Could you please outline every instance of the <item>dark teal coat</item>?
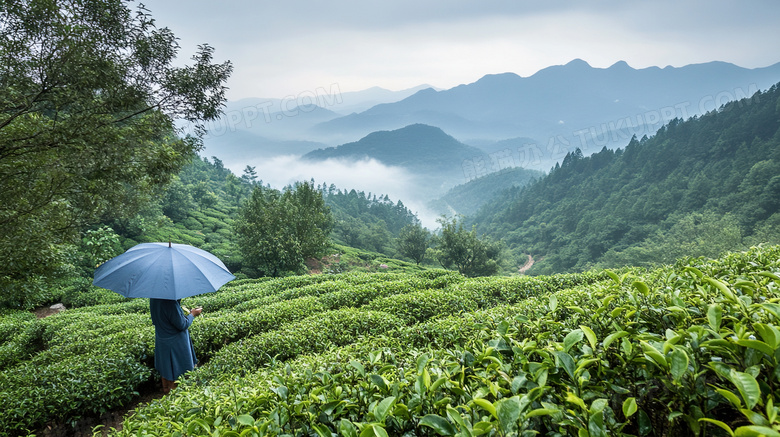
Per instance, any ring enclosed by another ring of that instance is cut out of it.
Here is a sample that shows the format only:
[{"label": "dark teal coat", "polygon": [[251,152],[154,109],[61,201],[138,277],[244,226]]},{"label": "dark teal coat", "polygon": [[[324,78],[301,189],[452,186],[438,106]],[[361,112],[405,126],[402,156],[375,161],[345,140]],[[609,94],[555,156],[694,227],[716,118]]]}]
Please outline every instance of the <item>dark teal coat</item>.
[{"label": "dark teal coat", "polygon": [[195,316],[185,315],[178,301],[151,298],[150,303],[150,309],[152,321],[155,327],[155,348],[154,365],[163,378],[173,381],[186,372],[194,369],[197,360],[188,330]]}]

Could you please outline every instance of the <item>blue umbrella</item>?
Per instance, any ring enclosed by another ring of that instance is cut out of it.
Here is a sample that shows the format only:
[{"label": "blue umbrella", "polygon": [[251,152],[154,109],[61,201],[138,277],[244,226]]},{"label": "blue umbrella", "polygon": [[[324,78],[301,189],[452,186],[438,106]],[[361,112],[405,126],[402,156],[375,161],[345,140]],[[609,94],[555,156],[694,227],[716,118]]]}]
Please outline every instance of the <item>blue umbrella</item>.
[{"label": "blue umbrella", "polygon": [[135,246],[118,256],[104,263],[95,271],[93,285],[111,290],[130,298],[153,298],[174,300],[214,291],[235,278],[218,258],[209,252],[185,244],[157,243],[143,243]]}]

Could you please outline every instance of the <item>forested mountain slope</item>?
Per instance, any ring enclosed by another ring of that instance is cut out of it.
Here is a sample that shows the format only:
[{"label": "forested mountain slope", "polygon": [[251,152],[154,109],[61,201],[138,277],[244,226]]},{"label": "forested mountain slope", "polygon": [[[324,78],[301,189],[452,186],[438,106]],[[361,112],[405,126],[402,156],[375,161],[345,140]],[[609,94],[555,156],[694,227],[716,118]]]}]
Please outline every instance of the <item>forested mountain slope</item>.
[{"label": "forested mountain slope", "polygon": [[472,215],[494,195],[512,187],[521,187],[536,179],[544,176],[544,172],[518,167],[510,167],[471,180],[464,184],[458,185],[452,188],[441,198],[429,202],[429,206],[434,210],[440,213],[449,215],[453,214]]},{"label": "forested mountain slope", "polygon": [[780,234],[780,90],[776,84],[765,92],[759,92],[748,98],[726,104],[718,110],[684,121],[676,119],[662,128],[652,138],[632,139],[625,149],[604,150],[585,158],[578,149],[572,152],[544,178],[525,188],[510,189],[487,204],[472,218],[481,231],[504,239],[515,252],[532,254],[539,261],[531,273],[576,270],[595,265],[648,264],[670,261],[681,254],[714,256],[721,252],[767,241],[777,242]]}]

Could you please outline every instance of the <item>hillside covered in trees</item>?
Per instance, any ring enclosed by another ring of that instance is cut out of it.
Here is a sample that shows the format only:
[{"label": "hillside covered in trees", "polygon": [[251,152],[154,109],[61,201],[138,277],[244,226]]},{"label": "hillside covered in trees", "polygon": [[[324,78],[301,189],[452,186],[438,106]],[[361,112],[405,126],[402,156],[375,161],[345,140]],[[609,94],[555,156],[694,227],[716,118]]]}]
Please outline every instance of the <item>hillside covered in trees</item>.
[{"label": "hillside covered in trees", "polygon": [[467,216],[472,215],[495,195],[505,190],[516,187],[521,187],[535,180],[544,176],[544,172],[518,167],[509,167],[477,178],[451,188],[447,193],[438,199],[430,201],[428,205],[433,209],[441,214],[449,215],[454,213]]},{"label": "hillside covered in trees", "polygon": [[716,256],[726,250],[736,250],[763,242],[777,243],[780,238],[780,89],[775,85],[765,92],[758,92],[750,98],[728,103],[717,110],[685,121],[676,118],[650,138],[634,139],[623,149],[606,149],[585,158],[580,150],[573,151],[545,177],[526,187],[509,189],[486,204],[472,219],[483,233],[503,238],[512,251],[531,255],[538,260],[531,273],[543,273],[582,270],[593,266],[642,265],[670,262],[681,256]]}]

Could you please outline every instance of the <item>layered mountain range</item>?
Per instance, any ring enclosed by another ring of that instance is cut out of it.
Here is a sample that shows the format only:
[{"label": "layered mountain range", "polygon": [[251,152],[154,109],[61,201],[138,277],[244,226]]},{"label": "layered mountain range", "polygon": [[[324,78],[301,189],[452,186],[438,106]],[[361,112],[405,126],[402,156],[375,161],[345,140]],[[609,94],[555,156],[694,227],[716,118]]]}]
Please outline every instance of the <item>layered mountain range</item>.
[{"label": "layered mountain range", "polygon": [[335,159],[353,161],[373,159],[385,165],[401,167],[418,179],[424,201],[440,196],[452,187],[503,169],[518,167],[545,172],[579,148],[584,157],[603,148],[614,149],[626,146],[632,137],[652,136],[659,128],[676,118],[685,120],[718,109],[728,102],[749,96],[780,81],[780,63],[762,68],[749,69],[722,62],[636,69],[621,61],[607,68],[595,68],[577,58],[568,64],[548,67],[526,78],[512,73],[486,75],[477,81],[445,90],[422,86],[394,93],[386,90],[372,89],[359,93],[340,93],[338,87],[302,93],[285,99],[249,99],[230,103],[223,119],[213,124],[206,139],[206,154],[219,156],[234,172],[277,155],[304,156],[309,163]]}]

